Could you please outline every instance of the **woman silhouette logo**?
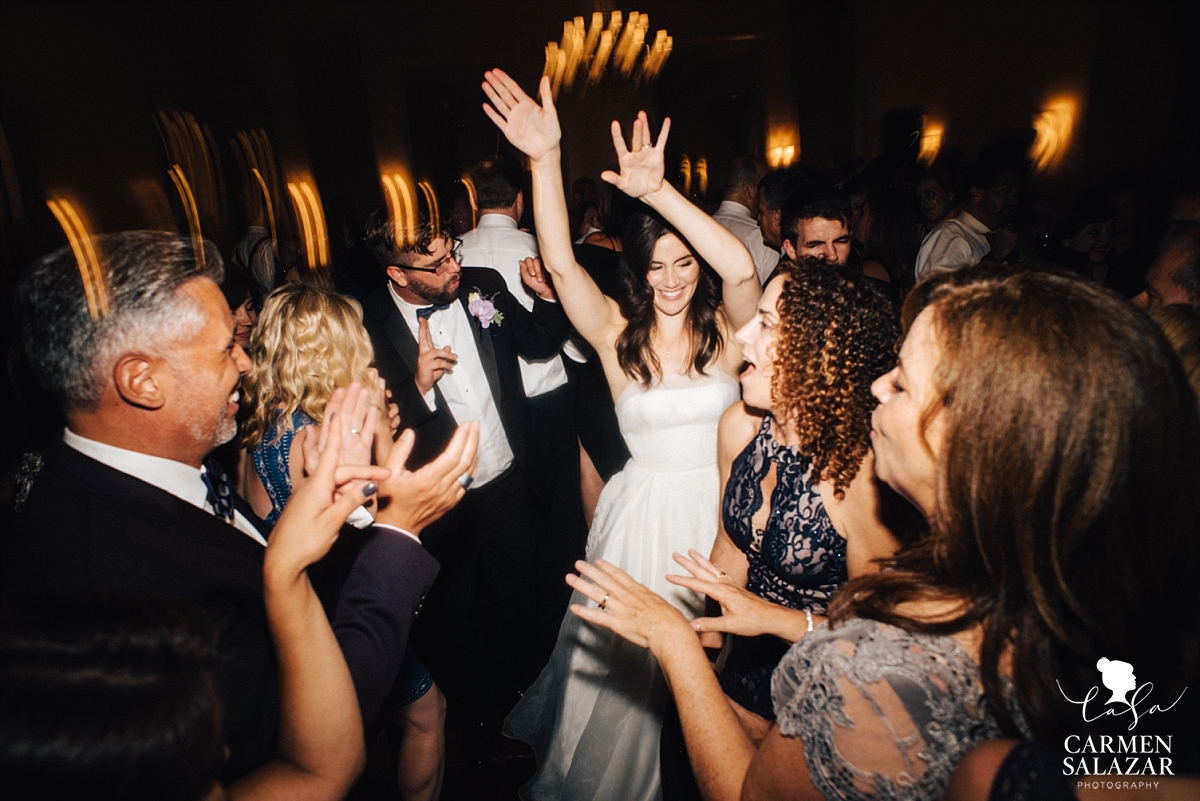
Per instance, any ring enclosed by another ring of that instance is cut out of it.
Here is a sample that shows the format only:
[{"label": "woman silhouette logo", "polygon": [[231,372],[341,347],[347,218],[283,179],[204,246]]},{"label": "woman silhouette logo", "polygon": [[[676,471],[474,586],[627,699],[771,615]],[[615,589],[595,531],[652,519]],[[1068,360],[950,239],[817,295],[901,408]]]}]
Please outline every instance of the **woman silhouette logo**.
[{"label": "woman silhouette logo", "polygon": [[[1058,683],[1060,692],[1067,701],[1082,707],[1081,711],[1084,722],[1090,723],[1104,716],[1120,716],[1131,712],[1132,720],[1127,730],[1134,730],[1141,716],[1171,710],[1179,701],[1187,690],[1185,686],[1171,706],[1163,707],[1155,703],[1147,709],[1139,710],[1138,706],[1146,703],[1155,685],[1150,681],[1140,686],[1134,675],[1134,668],[1129,662],[1100,658],[1096,664],[1097,671],[1101,672],[1103,685],[1113,693],[1106,703],[1106,708],[1093,716],[1088,715],[1087,705],[1102,694],[1099,688],[1094,685],[1082,700],[1076,700],[1067,695]],[[1113,704],[1124,704],[1128,709],[1117,709],[1107,708]],[[1133,692],[1132,700],[1125,696]]]},{"label": "woman silhouette logo", "polygon": [[1112,692],[1112,696],[1106,704],[1121,703],[1133,706],[1126,698],[1126,694],[1136,689],[1137,683],[1131,664],[1123,661],[1100,658],[1096,664],[1096,668],[1102,673],[1102,684]]}]

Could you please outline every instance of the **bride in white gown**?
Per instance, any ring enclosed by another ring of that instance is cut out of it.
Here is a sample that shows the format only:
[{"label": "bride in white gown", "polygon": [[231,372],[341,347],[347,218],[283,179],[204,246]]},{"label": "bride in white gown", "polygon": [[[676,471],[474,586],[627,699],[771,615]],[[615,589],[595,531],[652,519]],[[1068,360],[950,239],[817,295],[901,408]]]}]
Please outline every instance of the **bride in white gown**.
[{"label": "bride in white gown", "polygon": [[[540,252],[568,318],[598,354],[615,401],[618,419],[633,458],[624,470],[611,479],[600,498],[587,547],[587,559],[611,561],[660,593],[692,618],[701,613],[704,598],[665,581],[675,551],[709,548],[716,534],[719,497],[715,431],[722,412],[737,400],[741,349],[733,343],[733,333],[754,315],[761,291],[751,256],[734,236],[664,181],[664,149],[670,125],[667,119],[654,145],[644,112],[634,120],[629,148],[616,121],[611,128],[621,173],[606,172],[600,177],[650,208],[630,221],[623,238],[621,303],[606,297],[574,259],[561,173],[560,130],[547,79],[542,80],[539,105],[502,71],[485,73],[486,113],[532,164],[533,205]],[[549,664],[505,721],[505,733],[532,745],[539,769],[520,794],[530,799],[614,799],[650,801],[660,796],[659,737],[667,690],[657,664],[649,652],[568,613]],[[594,604],[576,592],[572,603]],[[521,266],[532,276],[538,272],[531,262]]]}]

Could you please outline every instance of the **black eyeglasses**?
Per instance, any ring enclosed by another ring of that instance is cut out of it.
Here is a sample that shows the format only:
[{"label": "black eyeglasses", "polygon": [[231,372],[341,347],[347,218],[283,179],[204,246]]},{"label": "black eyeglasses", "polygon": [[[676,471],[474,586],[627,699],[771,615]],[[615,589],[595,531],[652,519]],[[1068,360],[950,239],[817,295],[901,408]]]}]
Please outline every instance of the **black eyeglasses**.
[{"label": "black eyeglasses", "polygon": [[450,251],[447,255],[432,265],[427,267],[420,267],[404,265],[394,265],[403,270],[430,273],[439,273],[450,261],[459,262],[463,243],[460,238],[448,238],[452,243]]}]

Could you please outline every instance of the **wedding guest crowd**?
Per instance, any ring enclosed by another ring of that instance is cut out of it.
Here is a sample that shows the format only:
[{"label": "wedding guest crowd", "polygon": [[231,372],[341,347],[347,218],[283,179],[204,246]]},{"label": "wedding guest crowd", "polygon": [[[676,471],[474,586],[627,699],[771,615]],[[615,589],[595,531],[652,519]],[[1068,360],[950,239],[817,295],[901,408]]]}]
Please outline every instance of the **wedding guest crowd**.
[{"label": "wedding guest crowd", "polygon": [[[1136,723],[1170,744],[1150,798],[1200,795],[1197,680],[1200,675],[1200,218],[1194,185],[1184,181],[1160,206],[1115,184],[1077,197],[1042,197],[1023,154],[987,147],[973,163],[951,153],[925,166],[891,154],[867,164],[768,168],[751,153],[731,160],[712,207],[678,190],[665,169],[672,125],[641,114],[582,143],[613,160],[603,174],[564,181],[563,134],[548,78],[532,94],[498,68],[482,76],[483,111],[509,150],[471,166],[441,202],[422,196],[406,226],[385,208],[338,210],[334,265],[315,266],[258,214],[224,260],[211,243],[157,230],[92,236],[102,276],[94,283],[64,246],[22,273],[13,310],[21,335],[8,372],[30,417],[57,408],[60,424],[31,447],[17,482],[15,526],[0,555],[0,789],[13,798],[439,798],[446,779],[447,730],[461,730],[473,759],[500,733],[527,745],[537,763],[519,793],[526,799],[1047,799],[1095,797],[1072,766],[1071,736],[1126,737]],[[383,766],[386,792],[361,780]]]}]

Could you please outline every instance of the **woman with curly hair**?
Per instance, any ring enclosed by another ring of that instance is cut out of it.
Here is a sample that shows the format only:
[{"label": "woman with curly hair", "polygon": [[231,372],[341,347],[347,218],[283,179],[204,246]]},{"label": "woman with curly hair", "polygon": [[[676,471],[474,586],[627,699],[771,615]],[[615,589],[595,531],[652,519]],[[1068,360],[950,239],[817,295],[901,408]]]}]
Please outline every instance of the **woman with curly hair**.
[{"label": "woman with curly hair", "polygon": [[[826,616],[829,601],[850,576],[874,571],[877,560],[892,556],[898,543],[881,519],[870,444],[871,382],[894,365],[899,331],[898,317],[890,300],[869,281],[847,276],[817,259],[781,262],[766,287],[755,318],[736,334],[748,366],[741,376],[744,400],[724,413],[718,431],[719,462],[724,486],[721,522],[709,561],[695,551],[677,560],[697,577],[667,579],[706,594],[721,605],[722,615],[691,621],[697,631],[723,633],[731,640],[718,677],[726,695],[751,737],[762,738],[773,719],[770,676],[789,647]],[[678,718],[667,717],[662,746],[664,785],[677,789],[673,797],[699,796],[690,779]],[[707,645],[720,645],[720,634],[704,636]]]},{"label": "woman with curly hair", "polygon": [[378,411],[372,445],[375,463],[384,464],[392,442],[384,390],[372,364],[375,353],[361,321],[362,313],[357,301],[330,291],[293,283],[276,290],[266,301],[248,348],[254,364],[243,380],[244,402],[248,415],[240,425],[240,440],[252,461],[246,468],[248,501],[269,527],[277,520],[302,469],[302,454],[291,447],[295,435],[306,426],[321,423],[323,412],[334,390],[357,381],[372,390],[372,404]]},{"label": "woman with curly hair", "polygon": [[[1067,741],[1073,736],[1128,737],[1139,712],[1095,699],[1104,659],[1136,665],[1143,723],[1159,740],[1172,741],[1173,773],[1196,773],[1200,764],[1194,684],[1200,653],[1200,621],[1194,578],[1200,568],[1200,413],[1178,360],[1160,331],[1123,298],[1077,277],[1038,271],[999,271],[984,266],[930,276],[906,300],[907,333],[895,368],[875,381],[870,435],[876,475],[919,509],[930,531],[889,560],[887,569],[852,578],[830,603],[828,621],[793,644],[771,679],[776,722],[758,745],[749,738],[726,703],[692,626],[675,609],[612,565],[577,563],[586,578],[570,578],[573,588],[606,607],[573,606],[571,611],[648,648],[660,662],[676,697],[691,763],[706,799],[939,800],[959,761],[975,744],[999,738],[1033,738],[1057,752],[1050,774],[1090,774]],[[1028,776],[1019,765],[1008,778]]]},{"label": "woman with curly hair", "polygon": [[[392,446],[392,427],[398,423],[394,406],[387,404],[386,389],[372,365],[374,353],[357,301],[326,289],[296,283],[283,286],[268,297],[249,344],[253,366],[242,382],[249,416],[241,426],[241,441],[252,464],[246,464],[247,500],[268,525],[275,524],[303,473],[303,453],[292,446],[296,434],[306,426],[322,424],[323,412],[335,389],[357,381],[371,390],[366,429],[345,446],[371,451],[375,464],[384,464]],[[409,647],[396,684],[404,690],[399,699],[400,753],[397,778],[404,801],[438,798],[443,774],[445,700],[423,663]],[[347,522],[360,528],[371,523],[370,514],[360,507]]]}]

